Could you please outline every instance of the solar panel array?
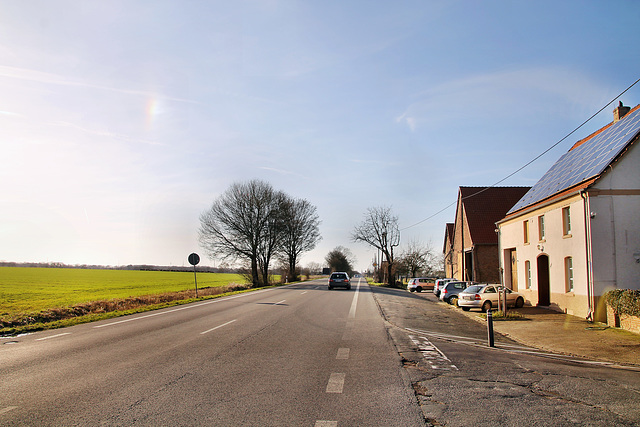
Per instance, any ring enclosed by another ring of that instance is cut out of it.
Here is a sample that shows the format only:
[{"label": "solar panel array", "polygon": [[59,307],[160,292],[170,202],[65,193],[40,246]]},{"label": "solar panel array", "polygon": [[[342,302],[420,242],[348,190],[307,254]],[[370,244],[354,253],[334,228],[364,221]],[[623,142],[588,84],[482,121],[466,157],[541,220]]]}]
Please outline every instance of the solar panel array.
[{"label": "solar panel array", "polygon": [[507,214],[514,212],[544,199],[602,173],[606,168],[624,149],[627,145],[640,131],[640,109],[629,113],[619,121],[581,145],[564,154],[528,192],[511,208]]}]

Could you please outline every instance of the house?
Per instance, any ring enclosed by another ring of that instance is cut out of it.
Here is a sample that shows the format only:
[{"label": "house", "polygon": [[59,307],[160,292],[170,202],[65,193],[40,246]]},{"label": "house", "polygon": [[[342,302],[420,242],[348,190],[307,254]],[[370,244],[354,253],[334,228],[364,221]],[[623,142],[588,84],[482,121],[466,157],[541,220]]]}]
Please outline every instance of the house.
[{"label": "house", "polygon": [[607,318],[601,297],[610,289],[640,289],[640,158],[638,142],[640,131],[640,105],[632,109],[621,104],[614,111],[614,120],[588,137],[575,143],[509,211],[505,217],[497,222],[500,246],[500,267],[504,270],[504,284],[524,294],[531,304],[550,307],[566,313],[601,321]]},{"label": "house", "polygon": [[451,228],[447,227],[447,238],[450,242],[448,247],[445,239],[445,258],[449,255],[446,273],[456,279],[492,283],[500,283],[498,240],[495,223],[504,217],[510,208],[526,194],[530,187],[459,187],[455,220]]}]

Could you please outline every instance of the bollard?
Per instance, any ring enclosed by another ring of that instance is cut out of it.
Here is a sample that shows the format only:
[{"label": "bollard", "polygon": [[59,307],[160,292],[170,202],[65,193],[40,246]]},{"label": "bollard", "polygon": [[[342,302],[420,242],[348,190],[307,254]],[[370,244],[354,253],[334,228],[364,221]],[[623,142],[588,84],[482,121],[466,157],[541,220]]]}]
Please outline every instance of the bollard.
[{"label": "bollard", "polygon": [[487,311],[487,319],[488,337],[489,347],[494,347],[494,342],[493,323],[492,314],[490,309],[488,310]]}]

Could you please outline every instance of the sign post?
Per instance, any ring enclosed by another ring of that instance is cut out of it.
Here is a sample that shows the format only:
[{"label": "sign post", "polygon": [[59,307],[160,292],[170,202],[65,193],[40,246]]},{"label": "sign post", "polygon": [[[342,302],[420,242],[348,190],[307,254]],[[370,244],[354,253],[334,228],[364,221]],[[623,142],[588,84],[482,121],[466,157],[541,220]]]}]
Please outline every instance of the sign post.
[{"label": "sign post", "polygon": [[193,265],[194,271],[194,278],[195,284],[196,298],[198,298],[198,289],[197,284],[196,269],[196,265],[199,263],[200,259],[197,253],[191,253],[188,258],[189,264]]}]

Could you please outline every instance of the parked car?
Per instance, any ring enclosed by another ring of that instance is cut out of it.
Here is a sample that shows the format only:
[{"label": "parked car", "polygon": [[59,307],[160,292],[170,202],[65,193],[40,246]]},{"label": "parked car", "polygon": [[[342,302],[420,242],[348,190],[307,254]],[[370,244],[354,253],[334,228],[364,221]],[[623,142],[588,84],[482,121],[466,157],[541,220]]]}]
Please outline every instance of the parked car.
[{"label": "parked car", "polygon": [[[478,308],[485,312],[498,307],[498,300],[503,289],[502,285],[487,284],[483,285],[474,285],[469,287],[458,295],[458,306],[467,312],[472,308]],[[523,295],[510,289],[506,288],[507,296],[507,306],[512,306],[519,308],[524,307],[525,299]]]},{"label": "parked car", "polygon": [[474,284],[474,282],[456,281],[452,281],[445,284],[440,292],[439,298],[443,301],[455,305],[458,298],[458,294],[465,290],[470,286]]},{"label": "parked car", "polygon": [[328,283],[328,289],[331,290],[336,287],[345,287],[348,291],[351,287],[350,280],[348,274],[344,272],[335,272],[330,275]]},{"label": "parked car", "polygon": [[439,297],[440,293],[440,291],[444,285],[445,284],[452,281],[456,281],[456,279],[452,278],[445,278],[441,279],[437,279],[434,285],[433,291],[436,297]]},{"label": "parked car", "polygon": [[411,292],[421,292],[424,290],[434,290],[434,284],[433,279],[429,278],[413,278],[408,281],[407,289]]}]

